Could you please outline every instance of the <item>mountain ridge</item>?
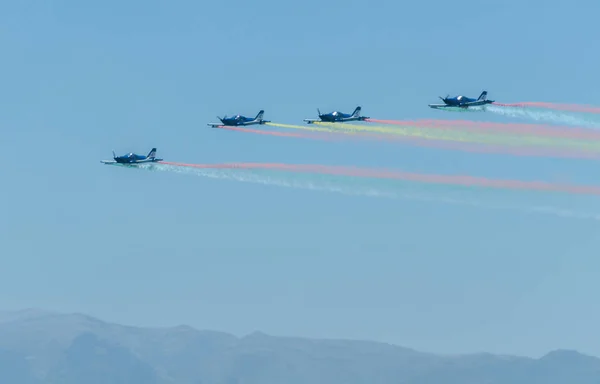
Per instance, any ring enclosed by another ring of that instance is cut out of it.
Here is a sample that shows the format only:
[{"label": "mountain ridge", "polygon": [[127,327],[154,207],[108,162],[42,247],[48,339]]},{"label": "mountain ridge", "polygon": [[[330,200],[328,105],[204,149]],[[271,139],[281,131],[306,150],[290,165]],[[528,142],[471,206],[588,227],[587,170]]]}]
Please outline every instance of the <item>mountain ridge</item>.
[{"label": "mountain ridge", "polygon": [[563,349],[552,350],[538,358],[509,355],[497,355],[485,352],[479,353],[446,355],[424,352],[394,344],[367,340],[306,338],[290,336],[273,336],[258,330],[240,337],[223,331],[200,330],[184,324],[168,327],[140,327],[109,322],[80,313],[63,313],[30,308],[19,311],[0,311],[0,381],[15,384],[127,383],[162,384],[218,384],[325,383],[330,384],[395,383],[416,384],[451,383],[530,384],[535,383],[556,384],[569,383],[600,384],[600,359],[573,350]]}]

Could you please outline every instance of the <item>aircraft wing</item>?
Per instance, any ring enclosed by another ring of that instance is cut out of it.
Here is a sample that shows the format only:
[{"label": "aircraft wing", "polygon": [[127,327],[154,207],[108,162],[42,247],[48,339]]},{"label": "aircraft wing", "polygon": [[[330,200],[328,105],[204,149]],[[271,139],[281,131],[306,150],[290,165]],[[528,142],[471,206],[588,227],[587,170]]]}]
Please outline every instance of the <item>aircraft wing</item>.
[{"label": "aircraft wing", "polygon": [[143,163],[158,162],[163,160],[164,159],[157,158],[153,158],[151,159],[145,159],[136,161],[131,164],[134,164],[139,163]]},{"label": "aircraft wing", "polygon": [[437,109],[453,107],[457,107],[459,106],[454,106],[443,104],[430,104],[428,105],[430,108]]},{"label": "aircraft wing", "polygon": [[488,101],[484,100],[477,100],[477,101],[465,103],[461,105],[464,107],[475,106],[479,106],[484,105],[489,103]]},{"label": "aircraft wing", "polygon": [[[153,159],[147,159],[139,160],[127,163],[120,163],[125,166],[129,165],[133,165],[142,163],[146,163],[159,162],[164,160],[159,158],[155,158]],[[118,162],[113,160],[101,160],[101,163],[106,164],[118,164]]]},{"label": "aircraft wing", "polygon": [[243,126],[252,125],[261,125],[272,121],[266,120],[262,120],[256,121],[258,120],[255,120],[251,121],[245,122],[238,124]]}]

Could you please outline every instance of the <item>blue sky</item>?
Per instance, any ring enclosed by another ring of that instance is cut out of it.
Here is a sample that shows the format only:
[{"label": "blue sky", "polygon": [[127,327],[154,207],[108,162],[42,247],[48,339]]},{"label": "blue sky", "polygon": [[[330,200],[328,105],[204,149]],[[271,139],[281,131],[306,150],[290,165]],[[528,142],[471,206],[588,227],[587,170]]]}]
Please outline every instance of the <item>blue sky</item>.
[{"label": "blue sky", "polygon": [[[166,160],[196,163],[232,161],[255,161],[392,167],[414,171],[599,184],[595,162],[479,155],[396,145],[316,142],[207,129],[217,115],[241,113],[249,116],[264,108],[267,120],[295,124],[315,115],[316,109],[351,111],[359,103],[365,115],[381,119],[462,118],[509,121],[497,115],[446,114],[426,108],[440,95],[461,93],[476,97],[484,89],[498,102],[539,101],[600,105],[597,72],[600,53],[588,43],[596,31],[598,2],[521,1],[478,2],[471,6],[444,1],[412,2],[383,1],[223,2],[170,1],[40,2],[25,0],[1,5],[0,27],[2,90],[0,100],[3,187],[0,191],[0,243],[3,266],[0,276],[0,308],[34,307],[83,312],[109,320],[138,325],[175,325],[180,323],[242,335],[257,330],[278,335],[355,338],[385,341],[427,351],[456,353],[485,351],[538,356],[554,348],[573,348],[600,356],[600,338],[595,332],[600,316],[596,302],[599,239],[597,221],[401,199],[382,199],[293,189],[167,173],[140,172],[103,166],[99,162],[114,151],[146,153],[154,145]],[[514,198],[524,205],[547,203],[588,212],[600,212],[596,199],[572,196],[521,195],[488,192],[484,198],[499,204]],[[432,196],[444,193],[436,186]]]}]

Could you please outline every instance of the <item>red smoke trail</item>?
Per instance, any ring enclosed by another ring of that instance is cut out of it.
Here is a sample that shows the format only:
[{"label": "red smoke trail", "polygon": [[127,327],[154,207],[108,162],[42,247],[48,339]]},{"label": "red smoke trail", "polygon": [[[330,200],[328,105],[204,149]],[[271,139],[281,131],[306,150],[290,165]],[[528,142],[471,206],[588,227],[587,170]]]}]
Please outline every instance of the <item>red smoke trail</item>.
[{"label": "red smoke trail", "polygon": [[600,140],[600,131],[592,129],[550,126],[530,124],[506,123],[480,122],[461,120],[428,120],[406,121],[390,120],[370,119],[366,121],[383,124],[389,124],[410,127],[446,129],[458,129],[469,132],[484,133],[488,131],[526,135],[591,140]]},{"label": "red smoke trail", "polygon": [[440,149],[456,150],[465,152],[489,154],[506,154],[515,156],[536,157],[550,157],[600,160],[600,153],[581,150],[568,150],[506,146],[489,144],[469,143],[442,140],[407,137],[391,134],[380,134],[348,132],[341,131],[329,133],[321,133],[309,134],[269,131],[235,127],[223,127],[222,129],[267,135],[329,141],[340,140],[362,140],[367,139],[388,142],[398,141],[424,147]]},{"label": "red smoke trail", "polygon": [[173,162],[159,162],[167,165],[205,169],[251,169],[274,170],[294,172],[315,173],[344,176],[389,179],[421,182],[428,183],[486,187],[507,189],[528,190],[563,192],[577,194],[583,194],[600,195],[600,186],[571,185],[567,184],[554,184],[537,181],[527,181],[491,179],[461,175],[448,175],[420,174],[398,171],[370,169],[351,167],[316,165],[269,163],[232,163],[210,164],[192,164]]},{"label": "red smoke trail", "polygon": [[589,113],[600,113],[600,107],[597,107],[588,105],[566,104],[559,103],[539,102],[522,102],[518,103],[494,103],[493,105],[503,106],[508,107],[534,107],[551,109],[567,111]]},{"label": "red smoke trail", "polygon": [[[516,156],[532,157],[553,157],[562,158],[585,159],[600,160],[600,153],[581,150],[566,150],[532,147],[518,147],[489,144],[469,143],[430,139],[425,139],[392,135],[386,136],[380,135],[384,137],[373,137],[380,140],[391,141],[399,141],[408,143],[419,146],[440,149],[456,150],[466,152],[489,154],[504,154]],[[365,137],[372,136],[369,134],[360,134]]]}]

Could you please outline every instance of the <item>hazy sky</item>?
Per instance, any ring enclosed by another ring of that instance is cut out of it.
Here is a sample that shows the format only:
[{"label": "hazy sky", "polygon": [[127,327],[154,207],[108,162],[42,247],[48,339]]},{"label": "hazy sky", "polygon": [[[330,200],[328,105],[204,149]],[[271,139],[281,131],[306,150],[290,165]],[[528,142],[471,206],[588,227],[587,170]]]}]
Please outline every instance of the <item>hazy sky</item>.
[{"label": "hazy sky", "polygon": [[[103,166],[99,160],[130,151],[145,154],[154,146],[165,160],[198,163],[231,161],[303,163],[394,167],[413,171],[600,184],[597,162],[484,155],[378,143],[334,143],[270,137],[207,128],[217,115],[241,113],[252,117],[263,108],[267,119],[296,125],[320,111],[351,111],[360,103],[364,115],[384,119],[463,118],[510,121],[498,115],[457,116],[427,108],[439,95],[464,94],[475,98],[485,88],[489,98],[504,102],[541,101],[600,105],[598,82],[597,1],[485,1],[468,3],[434,0],[428,2],[308,0],[299,2],[257,1],[20,1],[0,5],[1,142],[0,237],[0,307],[7,309],[30,307],[82,312],[108,320],[137,325],[187,325],[242,334],[258,330],[277,335],[373,339],[429,351],[455,353],[485,351],[538,356],[554,348],[573,348],[600,356],[599,313],[597,303],[600,238],[598,221],[443,203],[444,187],[421,187],[414,191],[425,201],[356,196],[167,173],[155,173]],[[491,204],[550,205],[592,214],[600,212],[598,198],[480,191],[461,196]]]}]

